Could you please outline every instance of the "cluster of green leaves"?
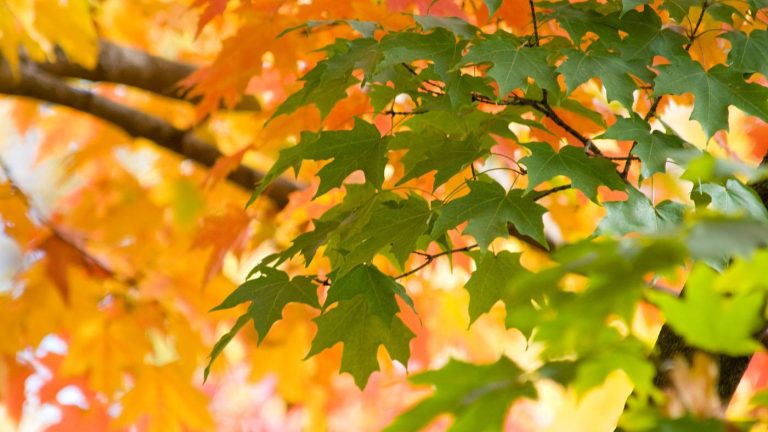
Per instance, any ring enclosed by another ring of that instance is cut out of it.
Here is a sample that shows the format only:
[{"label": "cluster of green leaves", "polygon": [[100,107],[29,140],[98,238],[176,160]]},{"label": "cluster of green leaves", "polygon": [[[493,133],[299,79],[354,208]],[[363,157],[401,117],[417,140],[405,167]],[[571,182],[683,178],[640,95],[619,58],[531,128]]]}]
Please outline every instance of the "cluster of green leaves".
[{"label": "cluster of green leaves", "polygon": [[[655,113],[633,112],[634,100],[692,93],[696,99],[692,116],[710,137],[727,127],[729,105],[768,122],[768,88],[749,80],[753,73],[767,74],[768,32],[727,30],[735,15],[747,20],[764,4],[754,1],[746,13],[722,3],[691,0],[660,3],[679,27],[663,26],[660,13],[644,1],[540,2],[530,11],[540,24],[555,21],[563,34],[513,34],[502,29],[488,34],[461,19],[415,16],[415,27],[388,33],[372,23],[349,22],[362,36],[351,40],[339,39],[325,49],[325,58],[303,77],[304,87],[281,104],[274,116],[289,114],[302,106],[315,105],[323,117],[357,85],[369,94],[373,111],[405,119],[383,135],[369,118],[356,118],[352,129],[304,132],[297,144],[284,150],[253,195],[253,199],[289,168],[299,171],[304,160],[328,161],[318,173],[320,181],[316,197],[343,186],[345,199],[314,222],[314,229],[298,236],[289,248],[266,259],[253,270],[252,276],[215,310],[250,302],[247,311],[213,349],[211,363],[239,329],[251,319],[261,340],[289,302],[298,302],[319,309],[318,332],[308,356],[343,342],[342,371],[351,373],[361,388],[377,368],[376,351],[382,344],[393,358],[407,364],[412,333],[397,315],[401,307],[414,307],[399,279],[411,273],[405,267],[413,252],[433,258],[454,253],[469,253],[477,266],[466,285],[470,295],[469,315],[473,321],[501,300],[507,309],[507,323],[543,346],[541,368],[526,372],[505,358],[489,366],[450,361],[443,369],[414,376],[413,382],[434,385],[437,392],[396,421],[391,430],[415,429],[444,411],[455,415],[455,430],[499,429],[508,406],[519,397],[536,398],[535,381],[549,378],[582,392],[602,383],[611,371],[622,370],[634,382],[638,399],[656,396],[648,347],[626,331],[641,300],[659,305],[670,325],[692,344],[713,352],[744,354],[759,349],[752,335],[764,322],[762,306],[767,287],[752,277],[738,279],[765,260],[745,261],[717,274],[733,256],[748,255],[768,241],[768,213],[755,193],[735,177],[746,170],[694,149],[671,130],[652,130],[648,121]],[[533,273],[523,267],[515,253],[488,250],[494,239],[515,235],[548,248],[543,221],[545,196],[571,188],[599,205],[599,187],[628,193],[624,201],[604,203],[607,213],[592,238],[553,251],[553,266]],[[630,156],[639,159],[640,180],[665,171],[669,160],[687,168],[681,178],[695,182],[690,202],[653,202],[627,177],[624,165],[604,156],[592,141],[557,113],[570,112],[603,127],[602,138],[634,142]],[[732,44],[727,63],[705,70],[688,52],[705,14],[725,24],[718,36]],[[495,178],[474,171],[475,165],[494,158],[495,136],[518,142],[528,155],[506,168],[527,179],[527,187],[505,187]],[[434,173],[433,193],[456,176],[466,176],[464,195],[448,193],[442,198],[385,188],[385,169],[396,153],[404,170],[393,186]],[[629,114],[606,127],[606,119],[572,97],[577,86],[599,77],[609,100],[622,104]],[[542,142],[520,142],[509,126],[512,122],[543,130],[545,120],[561,126],[568,144],[558,149]],[[649,281],[690,263],[697,261],[685,299],[656,291]],[[287,275],[277,267],[299,254],[308,266],[321,248],[333,267],[327,279]],[[466,222],[463,234],[474,238],[478,245],[454,248],[448,234]],[[401,275],[387,275],[371,263],[376,255],[386,256]],[[405,95],[416,105],[410,112],[394,113],[395,99]],[[586,281],[579,289],[569,289],[565,280],[576,275]],[[362,170],[364,183],[348,184],[346,178]],[[323,306],[318,303],[317,289],[328,289]],[[433,244],[442,251],[431,255],[425,252]],[[667,60],[661,67],[653,63],[659,56]],[[500,3],[488,1],[491,10]]]}]

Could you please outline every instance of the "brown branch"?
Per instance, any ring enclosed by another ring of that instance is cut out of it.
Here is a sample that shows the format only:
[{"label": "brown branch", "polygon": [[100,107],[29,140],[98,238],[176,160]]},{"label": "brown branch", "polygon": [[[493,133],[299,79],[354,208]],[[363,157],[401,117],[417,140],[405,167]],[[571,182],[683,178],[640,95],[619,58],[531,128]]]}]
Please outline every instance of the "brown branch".
[{"label": "brown branch", "polygon": [[[105,41],[100,41],[98,61],[96,67],[90,70],[68,60],[62,51],[58,51],[56,61],[52,62],[37,63],[38,68],[56,76],[84,79],[96,82],[108,82],[126,85],[134,87],[167,97],[196,103],[200,101],[199,97],[184,98],[184,93],[179,86],[179,82],[197,70],[196,66],[186,63],[174,61],[151,55],[145,52],[121,46]],[[262,108],[255,97],[246,95],[233,109],[237,110],[258,111]]]},{"label": "brown branch", "polygon": [[[146,138],[167,149],[209,168],[223,155],[215,146],[201,139],[190,130],[181,130],[162,119],[122,105],[83,89],[71,87],[56,77],[30,64],[21,63],[18,80],[14,78],[7,64],[0,65],[0,93],[32,98],[72,108],[84,112],[111,123],[125,131],[129,136]],[[251,190],[263,177],[263,173],[241,165],[228,175],[229,180],[247,190]],[[265,194],[274,200],[278,206],[283,207],[287,204],[289,194],[299,189],[298,185],[283,179],[278,179],[267,190]]]},{"label": "brown branch", "polygon": [[588,138],[573,128],[558,115],[544,99],[540,101],[526,98],[515,95],[512,95],[508,98],[496,101],[478,93],[472,93],[472,100],[483,103],[502,106],[530,106],[551,120],[575,138],[584,145],[585,150],[591,151],[594,155],[603,156],[598,147]]}]

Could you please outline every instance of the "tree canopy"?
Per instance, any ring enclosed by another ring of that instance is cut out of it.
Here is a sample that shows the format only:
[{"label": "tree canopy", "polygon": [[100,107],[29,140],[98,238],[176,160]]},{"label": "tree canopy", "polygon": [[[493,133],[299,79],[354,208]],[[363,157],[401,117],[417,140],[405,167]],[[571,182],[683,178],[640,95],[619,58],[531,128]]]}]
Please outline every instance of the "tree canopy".
[{"label": "tree canopy", "polygon": [[768,269],[768,4],[763,0],[582,1],[506,0],[271,1],[252,0],[140,1],[0,1],[0,131],[2,291],[2,421],[13,427],[61,430],[421,430],[615,430],[640,431],[763,430],[765,422]]}]

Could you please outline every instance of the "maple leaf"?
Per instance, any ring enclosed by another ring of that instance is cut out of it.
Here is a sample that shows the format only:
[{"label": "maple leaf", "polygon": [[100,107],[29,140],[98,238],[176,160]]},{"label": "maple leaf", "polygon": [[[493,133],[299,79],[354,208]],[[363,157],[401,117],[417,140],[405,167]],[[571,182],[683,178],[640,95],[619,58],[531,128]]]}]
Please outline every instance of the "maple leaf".
[{"label": "maple leaf", "polygon": [[204,27],[214,18],[222,14],[225,10],[229,0],[195,0],[191,7],[204,7],[203,11],[200,15],[198,21],[196,36],[199,36]]},{"label": "maple leaf", "polygon": [[584,154],[583,150],[573,146],[566,146],[556,153],[548,143],[526,143],[525,147],[531,150],[531,155],[520,160],[521,163],[526,165],[529,179],[528,189],[529,191],[542,182],[548,180],[557,175],[564,175],[570,178],[574,187],[580,190],[593,201],[597,202],[597,188],[602,185],[606,186],[614,190],[624,190],[626,186],[616,171],[615,165],[606,159],[598,158],[591,158]]},{"label": "maple leaf", "polygon": [[253,321],[258,337],[257,342],[262,342],[272,325],[281,318],[283,306],[292,302],[302,303],[319,308],[316,292],[316,287],[312,283],[311,278],[300,276],[290,279],[286,273],[278,270],[268,271],[264,268],[264,274],[257,278],[246,281],[237,288],[219,305],[211,309],[211,311],[225,310],[246,302],[251,302],[247,313]]},{"label": "maple leaf", "polygon": [[333,245],[344,257],[344,265],[339,268],[340,275],[359,263],[368,262],[379,252],[386,248],[390,250],[398,263],[402,266],[414,248],[419,236],[426,233],[428,228],[427,224],[431,211],[426,201],[422,198],[412,194],[403,200],[382,201],[372,211],[370,219],[358,229],[351,229],[344,233],[340,242]]},{"label": "maple leaf", "polygon": [[428,60],[434,63],[436,71],[445,79],[451,69],[460,59],[463,46],[467,43],[463,41],[457,43],[455,35],[443,28],[437,28],[433,31],[426,34],[411,32],[401,32],[391,33],[382,38],[379,44],[383,59],[378,63],[376,71],[380,73],[393,66],[411,63],[418,60]]},{"label": "maple leaf", "polygon": [[352,74],[353,70],[362,68],[370,74],[370,64],[378,55],[379,48],[376,41],[372,37],[350,41],[340,40],[325,49],[328,54],[328,58],[320,62],[301,79],[304,83],[304,87],[290,96],[278,107],[270,118],[270,121],[278,116],[292,113],[302,105],[315,104],[324,119],[337,102],[347,97],[347,89],[358,81]]},{"label": "maple leaf", "polygon": [[328,293],[324,308],[336,303],[334,308],[327,310],[315,320],[318,326],[318,331],[307,358],[340,342],[344,343],[341,367],[341,371],[350,373],[359,387],[364,388],[371,373],[377,369],[376,353],[379,345],[384,345],[392,358],[406,365],[410,354],[409,341],[414,335],[395,314],[400,310],[394,297],[399,297],[413,309],[413,303],[403,287],[390,277],[385,275],[372,265],[360,265],[333,283]]},{"label": "maple leaf", "polygon": [[729,69],[722,65],[717,65],[706,71],[700,64],[687,57],[675,57],[670,60],[670,65],[657,66],[660,72],[655,81],[654,94],[658,95],[667,93],[674,94],[693,93],[695,100],[691,119],[698,121],[706,133],[707,138],[711,137],[719,130],[728,130],[728,107],[732,105],[763,120],[768,122],[768,88],[758,84],[745,82],[740,72]]},{"label": "maple leaf", "polygon": [[213,422],[208,409],[208,401],[205,395],[191,384],[189,377],[182,375],[174,363],[161,366],[149,366],[143,369],[139,374],[134,385],[121,399],[121,405],[122,409],[116,423],[123,426],[134,424],[146,416],[149,421],[148,431],[156,432],[179,431],[190,429],[199,430],[205,430],[213,427]]},{"label": "maple leaf", "polygon": [[206,266],[203,283],[205,285],[221,270],[225,256],[231,250],[238,252],[242,249],[248,236],[248,229],[251,219],[242,209],[232,206],[224,214],[207,216],[192,243],[191,248],[213,248]]},{"label": "maple leaf", "polygon": [[721,185],[713,183],[703,184],[698,187],[701,191],[711,197],[711,202],[710,207],[717,210],[726,215],[747,215],[757,220],[768,221],[768,211],[754,191],[735,179],[728,179],[725,185]]},{"label": "maple leaf", "polygon": [[679,203],[668,201],[664,201],[655,206],[643,193],[634,188],[629,188],[628,199],[624,201],[603,203],[607,213],[604,219],[600,222],[599,231],[621,235],[633,232],[650,233],[661,232],[675,228],[682,222],[685,206]]},{"label": "maple leaf", "polygon": [[452,359],[440,370],[424,372],[410,378],[411,383],[434,386],[435,390],[434,394],[404,413],[384,430],[393,432],[404,430],[418,430],[424,427],[435,417],[444,412],[453,414],[455,419],[451,429],[459,431],[477,430],[478,425],[484,425],[487,430],[501,430],[507,410],[512,403],[520,398],[536,398],[536,391],[532,384],[521,378],[523,371],[505,356],[494,364],[478,365],[459,361]]},{"label": "maple leaf", "polygon": [[628,118],[620,117],[600,138],[637,141],[637,145],[632,150],[632,154],[637,155],[641,161],[641,173],[644,178],[648,178],[658,172],[666,172],[665,164],[667,160],[675,151],[683,149],[684,142],[679,137],[657,131],[651,131],[649,124],[634,114]]},{"label": "maple leaf", "polygon": [[[335,345],[340,342],[344,344],[341,363],[341,371],[351,373],[358,387],[365,388],[371,373],[378,369],[376,355],[379,346],[384,345],[392,358],[406,365],[410,354],[409,341],[415,336],[397,317],[387,321],[382,320],[376,305],[371,300],[371,296],[360,294],[349,299],[340,301],[336,307],[315,318],[318,330],[307,358]],[[376,289],[367,286],[367,290]]]},{"label": "maple leaf", "polygon": [[[659,55],[667,58],[678,55],[686,55],[683,45],[688,41],[686,37],[662,25],[661,17],[651,8],[646,7],[640,12],[633,10],[623,14],[620,21],[622,31],[628,33],[618,46],[622,58],[629,60],[641,59],[647,64],[651,63],[654,56]],[[629,2],[624,0],[625,11]],[[642,70],[647,69],[642,66]]]},{"label": "maple leaf", "polygon": [[[764,303],[765,293],[759,291],[726,293],[717,291],[713,283],[716,274],[714,270],[704,265],[697,265],[687,281],[685,298],[678,298],[658,292],[647,292],[648,296],[662,311],[669,325],[688,342],[712,352],[720,352],[736,355],[750,354],[762,348],[753,335],[762,326],[761,311]],[[717,321],[711,318],[718,317]]]},{"label": "maple leaf", "polygon": [[298,173],[303,160],[319,160],[334,159],[324,167],[317,174],[321,180],[315,196],[321,195],[334,187],[338,187],[348,175],[357,170],[362,170],[365,174],[366,182],[378,188],[383,182],[384,170],[386,163],[387,139],[381,136],[375,126],[357,117],[353,129],[346,131],[325,131],[317,133],[302,132],[301,141],[297,145],[281,151],[278,160],[268,172],[251,197],[249,204],[255,200],[275,178],[291,167]]},{"label": "maple leaf", "polygon": [[476,258],[477,267],[465,286],[470,295],[469,312],[471,322],[475,321],[481,314],[487,312],[497,301],[502,300],[507,292],[507,285],[515,278],[527,272],[519,263],[520,254],[516,254],[505,251],[501,251],[497,254],[485,252]]},{"label": "maple leaf", "polygon": [[543,48],[524,46],[523,40],[507,32],[500,31],[491,35],[486,35],[482,40],[474,43],[462,61],[477,64],[484,63],[490,60],[493,64],[487,74],[497,82],[499,87],[498,97],[502,98],[513,90],[519,88],[526,89],[528,85],[528,78],[532,77],[539,87],[553,91],[559,91],[559,85],[557,84],[555,71],[549,58],[553,56],[553,52]]},{"label": "maple leaf", "polygon": [[768,31],[764,30],[754,30],[747,35],[739,31],[733,31],[727,32],[719,36],[720,37],[730,41],[732,47],[728,54],[728,58],[729,68],[746,73],[753,73],[758,72],[765,76],[768,76],[768,64],[765,60],[768,56]]},{"label": "maple leaf", "polygon": [[435,238],[465,221],[470,221],[464,232],[474,236],[482,249],[486,249],[494,238],[508,236],[507,222],[513,224],[520,233],[527,235],[539,242],[542,246],[547,247],[547,243],[544,235],[542,215],[547,211],[518,189],[513,189],[506,193],[501,185],[494,181],[487,182],[473,181],[467,183],[470,190],[468,194],[444,205],[432,230],[432,237]]},{"label": "maple leaf", "polygon": [[605,88],[609,100],[617,100],[627,108],[631,108],[633,104],[633,92],[638,88],[632,76],[636,76],[645,81],[651,81],[653,75],[648,69],[644,67],[645,63],[641,61],[628,59],[618,54],[595,49],[590,49],[585,52],[577,50],[568,50],[562,51],[567,58],[557,69],[565,78],[566,85],[569,93],[573,92],[575,88],[592,78],[598,77]]}]

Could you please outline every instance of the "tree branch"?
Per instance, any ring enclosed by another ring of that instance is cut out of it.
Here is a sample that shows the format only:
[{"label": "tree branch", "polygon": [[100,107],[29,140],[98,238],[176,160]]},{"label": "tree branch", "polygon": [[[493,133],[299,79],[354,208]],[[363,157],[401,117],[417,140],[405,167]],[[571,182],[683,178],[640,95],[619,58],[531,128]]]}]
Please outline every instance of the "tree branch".
[{"label": "tree branch", "polygon": [[[184,93],[179,86],[179,82],[197,70],[196,66],[186,63],[174,61],[151,55],[145,52],[117,45],[107,41],[100,41],[98,62],[94,69],[90,70],[68,60],[62,51],[57,51],[57,59],[53,62],[36,63],[39,69],[58,76],[83,79],[96,82],[108,82],[126,85],[134,87],[167,97],[195,103],[199,102],[200,97],[185,98]],[[234,108],[235,110],[258,111],[262,109],[256,97],[251,96],[244,96]]]},{"label": "tree branch", "polygon": [[[111,123],[122,129],[130,136],[146,138],[167,149],[210,168],[222,154],[215,146],[199,138],[190,130],[181,130],[162,119],[122,105],[88,91],[69,86],[56,77],[28,63],[21,63],[18,79],[15,79],[6,63],[0,63],[0,93],[28,97],[69,107],[84,112]],[[263,177],[263,173],[241,165],[228,175],[228,180],[250,191]],[[298,185],[283,179],[277,179],[265,192],[278,206],[283,207],[287,204],[289,194],[299,189]]]}]

